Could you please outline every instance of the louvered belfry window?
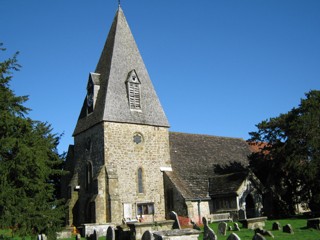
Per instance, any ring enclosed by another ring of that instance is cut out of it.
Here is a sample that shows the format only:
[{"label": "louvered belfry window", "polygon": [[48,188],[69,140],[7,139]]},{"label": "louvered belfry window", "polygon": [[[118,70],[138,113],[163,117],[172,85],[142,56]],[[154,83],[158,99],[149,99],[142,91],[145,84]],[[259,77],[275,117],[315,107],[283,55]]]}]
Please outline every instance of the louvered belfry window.
[{"label": "louvered belfry window", "polygon": [[139,79],[134,69],[128,74],[127,85],[128,98],[129,102],[130,110],[136,110],[141,111],[141,97],[140,86],[141,84]]}]

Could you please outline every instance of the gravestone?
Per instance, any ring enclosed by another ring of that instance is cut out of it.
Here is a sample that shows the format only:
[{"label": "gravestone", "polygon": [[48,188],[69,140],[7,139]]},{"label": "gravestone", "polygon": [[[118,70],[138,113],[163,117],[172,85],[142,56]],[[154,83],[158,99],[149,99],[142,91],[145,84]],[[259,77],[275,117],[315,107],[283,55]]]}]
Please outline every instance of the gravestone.
[{"label": "gravestone", "polygon": [[232,231],[233,230],[232,226],[228,226],[228,231]]},{"label": "gravestone", "polygon": [[238,223],[234,223],[234,231],[240,231],[240,227],[239,229]]},{"label": "gravestone", "polygon": [[239,236],[235,233],[231,233],[228,237],[227,240],[241,240]]},{"label": "gravestone", "polygon": [[190,222],[192,225],[194,230],[195,229],[200,231],[201,230],[199,226],[194,222],[191,220]]},{"label": "gravestone", "polygon": [[226,222],[221,222],[220,224],[219,222],[218,228],[219,234],[226,236],[224,235],[226,235],[227,227],[228,226]]},{"label": "gravestone", "polygon": [[307,228],[313,228],[319,230],[320,228],[320,218],[315,218],[311,219],[308,219],[307,222]]},{"label": "gravestone", "polygon": [[283,232],[291,234],[294,234],[292,227],[290,224],[286,224],[283,228]]},{"label": "gravestone", "polygon": [[213,230],[209,227],[207,219],[204,217],[203,216],[202,221],[204,225],[203,240],[217,240],[217,237]]},{"label": "gravestone", "polygon": [[144,232],[142,236],[141,240],[154,240],[154,237],[152,232],[148,230]]},{"label": "gravestone", "polygon": [[274,222],[272,226],[272,230],[275,231],[277,231],[281,229],[281,226],[279,222]]},{"label": "gravestone", "polygon": [[173,229],[181,229],[180,223],[178,217],[178,215],[173,211],[171,211],[169,217],[170,215],[170,219],[173,220],[174,220],[174,222],[172,228]]},{"label": "gravestone", "polygon": [[194,229],[188,228],[184,229],[176,229],[161,231],[157,231],[153,232],[154,239],[157,240],[197,240],[199,239],[200,231]]},{"label": "gravestone", "polygon": [[107,230],[106,239],[107,240],[115,240],[115,229],[111,226],[109,226]]},{"label": "gravestone", "polygon": [[98,236],[96,231],[95,229],[92,235],[91,234],[91,239],[94,240],[98,240]]},{"label": "gravestone", "polygon": [[41,234],[41,239],[43,240],[47,240],[47,236],[45,234]]},{"label": "gravestone", "polygon": [[78,234],[76,234],[75,239],[77,240],[81,240],[81,236],[78,232]]},{"label": "gravestone", "polygon": [[37,240],[42,240],[42,238],[41,234],[38,234],[37,236]]},{"label": "gravestone", "polygon": [[252,240],[266,240],[266,239],[262,234],[258,233],[257,233],[253,236]]},{"label": "gravestone", "polygon": [[264,230],[265,229],[259,228],[257,228],[254,230],[256,234],[258,233],[262,235],[263,236],[268,236],[274,238],[274,234],[273,236],[272,232]]}]

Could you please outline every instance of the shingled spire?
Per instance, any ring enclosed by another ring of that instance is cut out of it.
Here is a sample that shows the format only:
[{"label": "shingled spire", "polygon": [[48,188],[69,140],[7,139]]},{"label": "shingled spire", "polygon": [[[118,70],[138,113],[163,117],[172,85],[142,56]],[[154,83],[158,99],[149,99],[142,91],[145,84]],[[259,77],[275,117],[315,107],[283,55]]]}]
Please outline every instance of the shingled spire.
[{"label": "shingled spire", "polygon": [[87,101],[92,95],[86,97],[73,135],[75,135],[102,121],[139,124],[165,127],[169,127],[168,121],[155,91],[144,63],[136,44],[121,7],[119,6],[105,44],[94,74],[96,79],[94,82],[90,73],[88,85],[93,85],[92,89],[87,91],[95,96],[90,101],[90,105],[93,100],[93,110],[88,111],[88,106]]}]

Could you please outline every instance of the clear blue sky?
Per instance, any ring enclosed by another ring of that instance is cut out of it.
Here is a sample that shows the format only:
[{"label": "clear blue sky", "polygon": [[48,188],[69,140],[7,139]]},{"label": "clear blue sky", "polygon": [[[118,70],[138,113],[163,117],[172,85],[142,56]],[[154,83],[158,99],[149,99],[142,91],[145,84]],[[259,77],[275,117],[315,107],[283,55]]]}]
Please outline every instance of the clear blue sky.
[{"label": "clear blue sky", "polygon": [[[205,134],[230,137],[249,138],[248,132],[256,130],[255,125],[263,120],[285,113],[297,106],[305,93],[312,89],[320,90],[320,0],[314,0],[165,0],[122,0],[121,5],[171,126],[171,131]],[[23,67],[20,72],[15,73],[11,86],[17,95],[29,95],[30,99],[26,105],[32,109],[30,118],[51,123],[55,133],[64,133],[59,148],[60,152],[67,150],[68,145],[73,143],[72,135],[86,92],[86,84],[89,72],[94,71],[117,8],[117,0],[0,0],[0,42],[4,42],[7,52],[0,54],[0,61],[20,50],[19,61]]]}]

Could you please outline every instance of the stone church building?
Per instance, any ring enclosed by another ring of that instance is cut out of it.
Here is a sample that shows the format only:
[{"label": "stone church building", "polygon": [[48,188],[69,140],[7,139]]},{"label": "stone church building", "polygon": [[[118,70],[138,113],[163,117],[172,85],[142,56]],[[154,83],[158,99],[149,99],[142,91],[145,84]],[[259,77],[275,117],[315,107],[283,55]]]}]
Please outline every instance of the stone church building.
[{"label": "stone church building", "polygon": [[69,146],[65,167],[70,173],[61,180],[68,210],[67,215],[67,225],[79,225],[85,223],[121,223],[127,221],[141,221],[146,222],[164,220],[172,210],[181,216],[185,216],[197,221],[203,216],[209,217],[217,213],[230,212],[232,217],[239,218],[259,216],[262,207],[258,181],[252,174],[245,172],[218,174],[214,171],[215,165],[224,166],[235,163],[247,166],[250,151],[247,143],[243,139],[170,132],[168,121],[149,76],[121,7],[117,11],[95,71],[89,74],[86,88],[87,92],[73,135],[75,144]]}]

